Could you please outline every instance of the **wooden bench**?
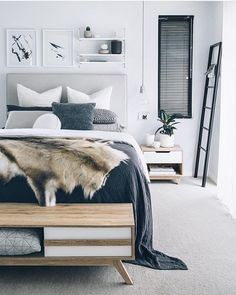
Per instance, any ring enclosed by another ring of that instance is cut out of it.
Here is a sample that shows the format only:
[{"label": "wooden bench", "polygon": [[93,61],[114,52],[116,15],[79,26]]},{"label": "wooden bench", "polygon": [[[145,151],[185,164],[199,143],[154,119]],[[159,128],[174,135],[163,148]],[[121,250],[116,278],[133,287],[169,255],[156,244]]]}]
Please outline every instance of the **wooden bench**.
[{"label": "wooden bench", "polygon": [[132,204],[59,204],[55,207],[41,207],[34,204],[2,203],[0,206],[0,227],[11,227],[42,228],[44,233],[43,244],[43,249],[41,253],[24,256],[8,256],[0,257],[0,265],[11,266],[22,265],[41,266],[45,265],[58,266],[97,265],[113,265],[121,275],[127,284],[133,284],[133,283],[121,260],[135,260],[135,229]]}]

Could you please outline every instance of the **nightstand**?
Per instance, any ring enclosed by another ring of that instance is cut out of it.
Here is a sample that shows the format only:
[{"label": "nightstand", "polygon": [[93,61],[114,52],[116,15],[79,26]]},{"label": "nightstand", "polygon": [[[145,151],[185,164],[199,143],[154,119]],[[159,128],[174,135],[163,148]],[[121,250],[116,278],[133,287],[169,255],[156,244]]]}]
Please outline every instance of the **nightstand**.
[{"label": "nightstand", "polygon": [[182,148],[178,145],[173,146],[175,147],[169,148],[164,148],[162,147],[158,148],[150,147],[144,145],[140,145],[149,171],[150,180],[174,180],[178,185],[183,174],[183,153]]}]

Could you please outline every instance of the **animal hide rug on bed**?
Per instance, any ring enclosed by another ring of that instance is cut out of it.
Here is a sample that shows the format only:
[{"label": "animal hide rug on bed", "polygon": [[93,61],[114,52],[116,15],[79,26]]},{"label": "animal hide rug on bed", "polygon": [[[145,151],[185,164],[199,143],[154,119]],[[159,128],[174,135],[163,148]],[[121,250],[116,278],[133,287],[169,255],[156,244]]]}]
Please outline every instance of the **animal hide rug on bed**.
[{"label": "animal hide rug on bed", "polygon": [[103,187],[110,172],[122,162],[126,161],[129,157],[124,153],[109,146],[109,142],[103,142],[95,139],[71,138],[24,138],[20,137],[16,138],[0,138],[0,181],[6,183],[16,176],[20,175],[25,176],[34,193],[40,205],[53,206],[56,204],[56,190],[61,189],[70,194],[75,187],[80,185],[83,189],[86,198],[92,198],[95,192]]}]

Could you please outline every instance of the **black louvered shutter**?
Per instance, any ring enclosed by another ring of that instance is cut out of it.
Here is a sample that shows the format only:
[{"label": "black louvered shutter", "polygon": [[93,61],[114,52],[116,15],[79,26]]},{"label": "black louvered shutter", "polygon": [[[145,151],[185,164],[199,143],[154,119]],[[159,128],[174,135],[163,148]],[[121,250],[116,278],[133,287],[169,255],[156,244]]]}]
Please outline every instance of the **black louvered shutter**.
[{"label": "black louvered shutter", "polygon": [[188,118],[192,118],[192,50],[193,20],[193,16],[159,16],[159,32],[158,75],[158,108],[160,114],[160,110],[164,110],[168,113],[173,114],[178,114],[179,117]]}]

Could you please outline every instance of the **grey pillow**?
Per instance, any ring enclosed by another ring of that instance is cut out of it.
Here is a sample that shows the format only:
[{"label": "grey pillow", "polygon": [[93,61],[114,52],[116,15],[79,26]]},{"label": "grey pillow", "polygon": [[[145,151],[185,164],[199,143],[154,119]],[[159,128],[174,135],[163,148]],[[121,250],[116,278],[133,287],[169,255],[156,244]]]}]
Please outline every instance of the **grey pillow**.
[{"label": "grey pillow", "polygon": [[95,109],[94,112],[94,119],[93,123],[96,124],[112,124],[117,122],[118,116],[112,111],[104,109]]},{"label": "grey pillow", "polygon": [[10,228],[0,228],[0,255],[24,255],[33,253],[37,252],[41,252],[41,248],[40,235],[37,231],[37,230],[32,229]]},{"label": "grey pillow", "polygon": [[85,103],[81,104],[73,103],[58,103],[54,102],[52,105],[52,110],[55,115],[57,115],[60,120],[62,125],[60,129],[82,130],[92,130],[93,128],[94,112],[95,103]]}]

